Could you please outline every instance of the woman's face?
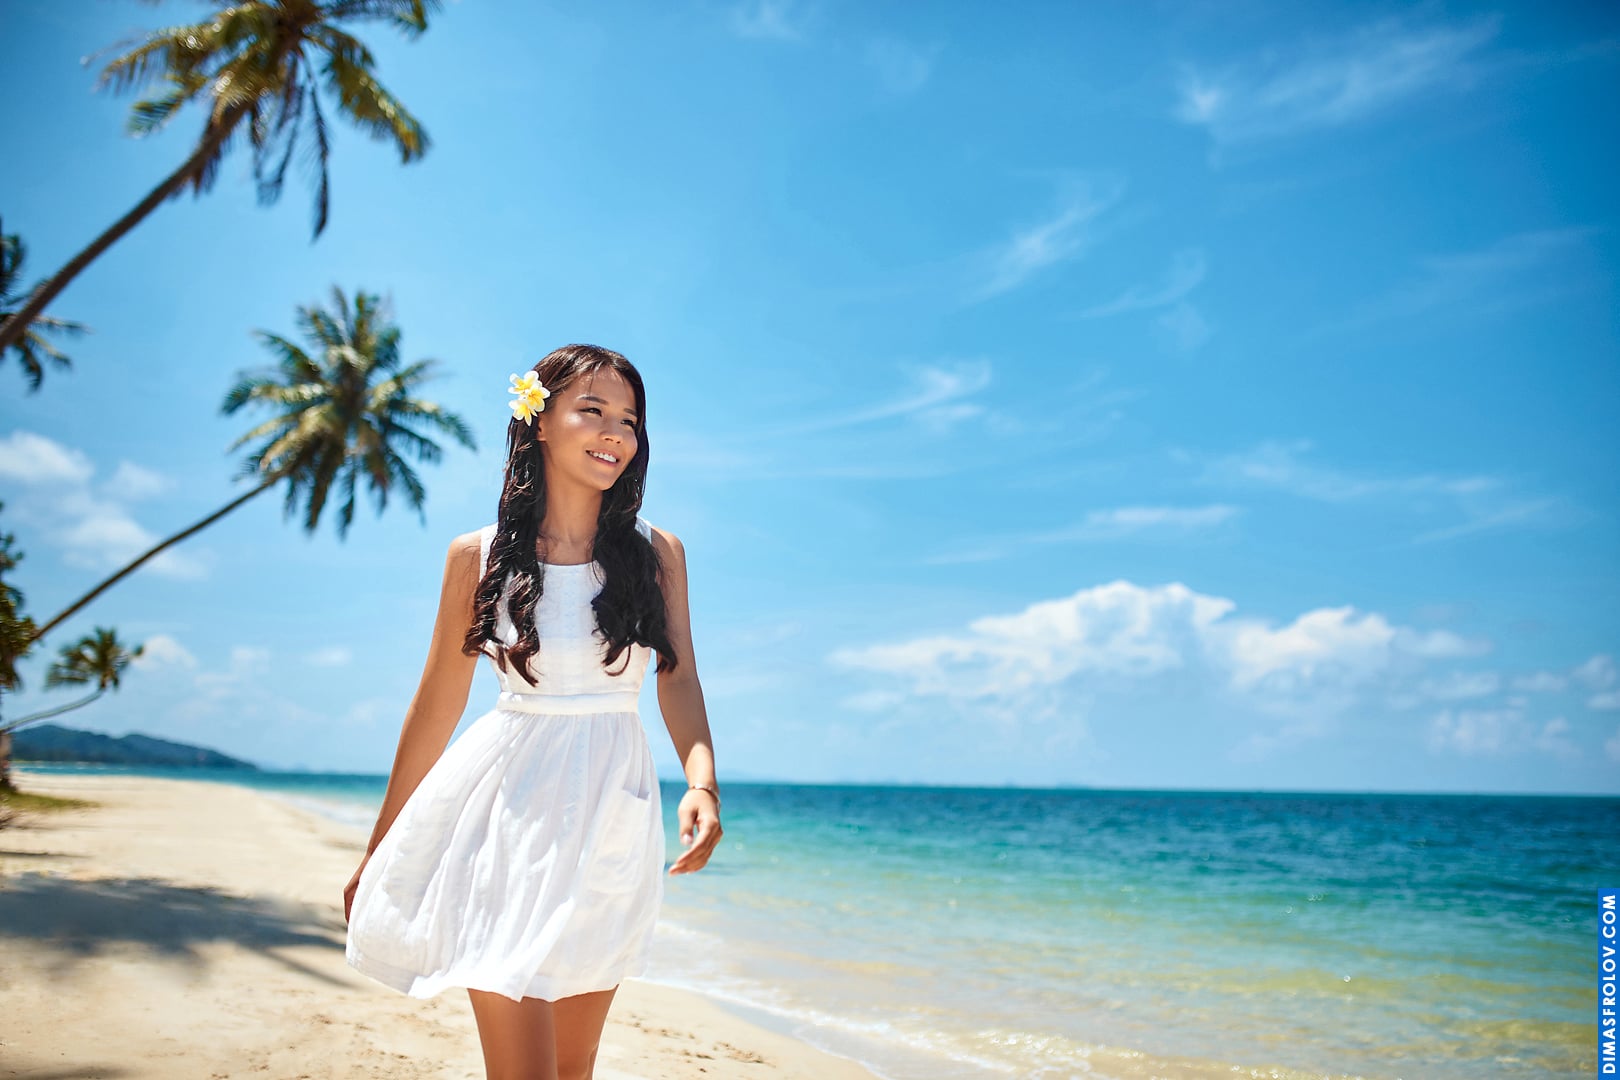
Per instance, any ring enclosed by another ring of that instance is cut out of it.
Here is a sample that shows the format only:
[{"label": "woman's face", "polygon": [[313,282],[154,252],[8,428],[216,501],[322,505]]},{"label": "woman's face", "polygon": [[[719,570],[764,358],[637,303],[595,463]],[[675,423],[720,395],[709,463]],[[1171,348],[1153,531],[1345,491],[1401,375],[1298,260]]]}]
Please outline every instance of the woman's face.
[{"label": "woman's face", "polygon": [[612,487],[630,463],[638,448],[636,401],[631,385],[617,372],[608,367],[575,379],[572,383],[551,395],[536,418],[548,468],[547,485],[564,478],[604,491]]}]

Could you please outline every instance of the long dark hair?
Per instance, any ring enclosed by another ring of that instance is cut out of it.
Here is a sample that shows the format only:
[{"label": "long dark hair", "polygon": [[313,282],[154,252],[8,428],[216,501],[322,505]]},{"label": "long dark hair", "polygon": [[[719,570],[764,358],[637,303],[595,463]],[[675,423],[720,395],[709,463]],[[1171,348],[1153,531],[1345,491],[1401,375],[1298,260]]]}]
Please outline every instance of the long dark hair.
[{"label": "long dark hair", "polygon": [[[667,614],[660,582],[661,564],[648,538],[635,529],[650,458],[644,385],[638,370],[622,354],[593,345],[570,344],[553,351],[535,365],[540,383],[555,395],[577,379],[604,370],[616,371],[634,389],[638,449],[613,486],[603,494],[592,552],[603,573],[603,587],[592,603],[599,634],[609,648],[603,663],[610,667],[623,653],[627,669],[631,644],[653,647],[659,656],[657,672],[672,670],[678,665],[667,631]],[[544,586],[544,567],[537,554],[540,526],[547,510],[542,445],[536,436],[539,420],[521,421],[514,417],[508,428],[505,477],[486,571],[476,590],[472,623],[462,645],[463,653],[490,652],[503,671],[513,663],[536,683],[530,663],[542,646],[534,616]],[[511,649],[495,636],[500,602],[508,580],[513,584],[507,614],[519,633]]]}]

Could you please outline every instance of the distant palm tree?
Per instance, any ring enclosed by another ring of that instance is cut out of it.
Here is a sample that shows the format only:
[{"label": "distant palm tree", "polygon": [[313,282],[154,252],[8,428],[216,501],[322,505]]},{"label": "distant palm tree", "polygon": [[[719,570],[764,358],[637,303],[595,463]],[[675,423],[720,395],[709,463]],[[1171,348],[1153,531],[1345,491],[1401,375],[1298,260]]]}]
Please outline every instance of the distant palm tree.
[{"label": "distant palm tree", "polygon": [[93,633],[82,638],[73,645],[63,647],[58,658],[48,670],[44,685],[48,688],[95,683],[95,690],[85,698],[10,721],[0,722],[0,733],[10,733],[28,724],[80,708],[94,701],[108,690],[119,688],[123,671],[133,659],[142,655],[145,645],[138,645],[131,649],[118,640],[116,629],[97,627]]},{"label": "distant palm tree", "polygon": [[[20,333],[0,354],[0,359],[15,353],[29,381],[29,392],[39,390],[44,374],[44,360],[48,359],[63,369],[71,365],[69,358],[52,346],[41,331],[78,336],[88,331],[82,323],[35,314],[29,324],[23,325]],[[0,327],[4,326],[25,302],[25,295],[18,285],[26,255],[26,248],[19,234],[4,234],[0,228]]]},{"label": "distant palm tree", "polygon": [[236,134],[246,127],[252,147],[259,201],[265,205],[278,199],[286,170],[304,133],[304,117],[310,116],[309,155],[316,167],[315,237],[325,229],[329,203],[327,126],[317,90],[318,80],[335,99],[337,110],[374,137],[396,144],[405,163],[422,157],[430,143],[418,121],[374,78],[374,57],[359,40],[338,27],[344,21],[382,19],[414,38],[426,30],[428,14],[442,6],[435,0],[211,0],[221,10],[203,22],[154,31],[133,50],[107,64],[97,86],[111,84],[116,92],[157,81],[164,88],[154,96],[135,103],[128,127],[137,136],[160,129],[186,103],[200,99],[209,105],[207,122],[191,155],[146,197],[43,284],[11,318],[0,323],[0,351],[11,347],[27,326],[85,267],[162,203],[190,186],[197,195],[209,189]]},{"label": "distant palm tree", "polygon": [[11,789],[10,768],[12,733],[26,725],[88,705],[110,689],[118,689],[123,671],[131,661],[142,654],[144,645],[130,649],[117,639],[116,630],[100,627],[73,645],[62,648],[58,659],[47,672],[45,687],[94,684],[97,688],[85,698],[0,724],[0,789]]},{"label": "distant palm tree", "polygon": [[14,570],[25,556],[15,548],[15,535],[8,532],[0,534],[0,695],[19,687],[21,680],[16,669],[16,662],[28,652],[34,636],[35,625],[32,619],[22,613],[24,599],[20,590],[3,578]]},{"label": "distant palm tree", "polygon": [[354,517],[358,482],[364,479],[380,515],[396,483],[425,525],[425,488],[400,451],[411,452],[419,462],[436,463],[442,458],[441,447],[412,425],[438,429],[469,449],[477,449],[471,430],[461,418],[432,402],[410,396],[439,363],[430,359],[400,366],[400,331],[377,296],[357,291],[352,309],[342,289],[333,287],[335,314],[318,306],[298,307],[298,323],[315,349],[314,357],[281,336],[258,330],[254,335],[279,358],[277,365],[258,373],[244,373],[225,398],[221,411],[230,415],[249,403],[271,406],[278,414],[244,434],[229,449],[261,440],[238,474],[259,482],[222,508],[149,549],[32,633],[35,640],[81,609],[103,591],[165,549],[208,526],[258,494],[285,480],[287,518],[304,500],[303,528],[314,533],[334,485],[343,499],[337,522],[338,536],[345,537]]}]

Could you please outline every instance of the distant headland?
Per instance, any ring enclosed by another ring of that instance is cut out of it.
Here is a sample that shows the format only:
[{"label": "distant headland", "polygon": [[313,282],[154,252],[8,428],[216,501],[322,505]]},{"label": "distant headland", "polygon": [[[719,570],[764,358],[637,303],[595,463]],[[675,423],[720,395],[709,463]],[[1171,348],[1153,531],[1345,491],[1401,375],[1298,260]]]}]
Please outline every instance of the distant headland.
[{"label": "distant headland", "polygon": [[37,762],[226,767],[257,771],[259,766],[210,749],[135,733],[117,737],[50,724],[39,724],[16,732],[13,736],[12,758],[17,763]]}]

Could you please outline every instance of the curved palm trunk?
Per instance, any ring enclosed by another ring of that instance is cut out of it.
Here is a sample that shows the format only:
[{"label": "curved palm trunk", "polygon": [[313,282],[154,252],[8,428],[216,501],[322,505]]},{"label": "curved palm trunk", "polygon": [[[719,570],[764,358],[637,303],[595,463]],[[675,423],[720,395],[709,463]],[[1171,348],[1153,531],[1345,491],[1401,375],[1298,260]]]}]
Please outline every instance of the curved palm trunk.
[{"label": "curved palm trunk", "polygon": [[214,153],[245,112],[239,107],[232,107],[215,123],[210,123],[194,152],[179,168],[156,187],[138,204],[71,260],[51,278],[41,284],[19,310],[0,321],[0,353],[14,345],[23,335],[30,324],[61,291],[91,262],[129,231],[162,202],[174,195],[202,166]]},{"label": "curved palm trunk", "polygon": [[81,700],[37,713],[12,722],[0,729],[0,791],[12,791],[16,790],[11,778],[11,762],[13,742],[12,732],[24,725],[72,710],[88,704],[104,694],[105,686]]},{"label": "curved palm trunk", "polygon": [[[104,686],[83,699],[36,713],[5,724],[0,730],[0,734],[9,735],[16,730],[28,724],[67,712],[85,706],[103,695],[105,691]],[[9,753],[5,759],[0,761],[0,773],[4,772],[9,764]]]},{"label": "curved palm trunk", "polygon": [[37,641],[53,628],[80,610],[104,591],[162,551],[206,527],[279,481],[281,476],[275,475],[189,527],[157,544],[91,590],[63,611],[36,629],[29,639],[30,643]]}]

